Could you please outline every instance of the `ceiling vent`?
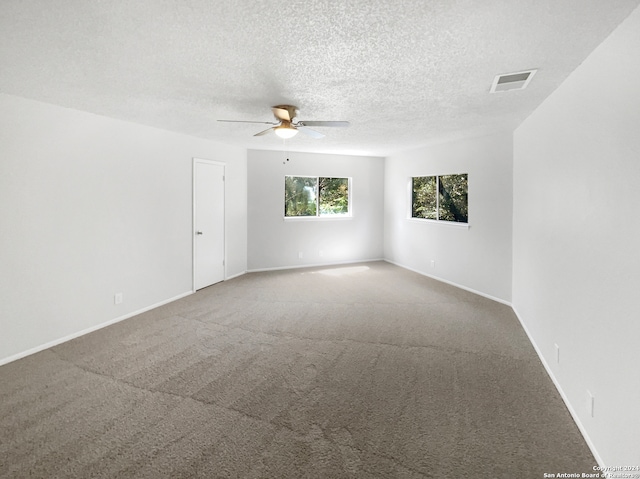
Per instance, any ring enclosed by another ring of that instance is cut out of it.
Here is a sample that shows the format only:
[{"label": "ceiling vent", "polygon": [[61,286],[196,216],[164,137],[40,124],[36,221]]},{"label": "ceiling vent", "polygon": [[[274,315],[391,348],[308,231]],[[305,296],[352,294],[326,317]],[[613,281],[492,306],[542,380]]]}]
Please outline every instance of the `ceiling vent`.
[{"label": "ceiling vent", "polygon": [[518,72],[499,75],[495,76],[490,92],[492,93],[516,90],[521,90],[527,87],[537,70],[531,70]]}]

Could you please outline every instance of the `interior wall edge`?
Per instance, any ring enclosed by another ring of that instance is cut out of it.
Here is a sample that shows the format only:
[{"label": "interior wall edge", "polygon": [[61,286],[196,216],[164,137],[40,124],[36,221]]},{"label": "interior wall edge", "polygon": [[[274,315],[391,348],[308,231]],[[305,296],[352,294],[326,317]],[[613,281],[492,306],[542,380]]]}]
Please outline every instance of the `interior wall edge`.
[{"label": "interior wall edge", "polygon": [[167,304],[193,294],[193,291],[188,291],[168,299],[155,303],[151,305],[115,318],[102,323],[48,342],[21,352],[0,359],[0,366],[4,365],[37,353],[101,329],[120,322],[156,308]]},{"label": "interior wall edge", "polygon": [[553,382],[554,386],[560,395],[572,418],[586,442],[598,464],[602,469],[606,466],[580,419],[568,397],[565,393],[560,383],[553,373],[549,365],[518,311],[514,305],[510,302],[482,292],[455,283],[407,266],[389,259],[383,260],[402,268],[458,288],[498,302],[508,306],[512,308],[529,341],[533,347],[547,374]]},{"label": "interior wall edge", "polygon": [[314,264],[292,265],[294,266],[288,265],[275,267],[265,268],[250,269],[246,272],[251,273],[274,271],[281,271],[294,269],[313,268],[332,266],[338,266],[343,265],[365,263],[369,262],[386,261],[384,258],[371,258],[373,259],[351,260],[338,262],[318,263]]},{"label": "interior wall edge", "polygon": [[225,277],[225,280],[223,281],[227,281],[244,275],[249,271],[244,270],[246,271],[239,272],[241,273],[234,274],[230,276]]},{"label": "interior wall edge", "polygon": [[385,258],[384,261],[402,268],[419,274],[441,282],[458,288],[475,294],[511,307],[513,306],[511,302],[468,287],[462,285],[442,278],[437,276],[426,273],[422,271],[405,265],[389,259]]},{"label": "interior wall edge", "polygon": [[515,306],[511,305],[513,310],[541,362],[547,374],[550,378],[577,426],[599,466],[604,469],[606,465],[602,459],[588,433],[568,397],[565,393],[559,381],[556,377],[526,325],[526,323],[521,316]]}]

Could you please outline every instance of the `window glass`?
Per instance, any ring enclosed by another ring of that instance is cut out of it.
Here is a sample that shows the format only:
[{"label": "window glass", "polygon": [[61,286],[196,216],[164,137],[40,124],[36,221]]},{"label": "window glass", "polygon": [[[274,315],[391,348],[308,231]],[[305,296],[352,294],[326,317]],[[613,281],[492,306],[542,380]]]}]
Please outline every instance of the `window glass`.
[{"label": "window glass", "polygon": [[349,210],[349,183],[348,178],[319,178],[319,205],[320,215],[341,215],[348,214]]},{"label": "window glass", "polygon": [[436,180],[436,176],[430,176],[428,177],[416,177],[412,178],[412,217],[418,218],[437,219],[437,203]]},{"label": "window glass", "polygon": [[285,176],[285,217],[349,216],[350,212],[350,178],[311,177]]},{"label": "window glass", "polygon": [[467,174],[459,174],[457,175],[448,175],[439,177],[439,219],[441,220],[468,223]]},{"label": "window glass", "polygon": [[285,176],[285,216],[316,216],[317,212],[316,192],[317,190],[317,178],[313,177],[301,177]]},{"label": "window glass", "polygon": [[455,222],[468,223],[468,174],[456,174],[454,175],[412,177],[412,204],[411,217],[416,218]]}]

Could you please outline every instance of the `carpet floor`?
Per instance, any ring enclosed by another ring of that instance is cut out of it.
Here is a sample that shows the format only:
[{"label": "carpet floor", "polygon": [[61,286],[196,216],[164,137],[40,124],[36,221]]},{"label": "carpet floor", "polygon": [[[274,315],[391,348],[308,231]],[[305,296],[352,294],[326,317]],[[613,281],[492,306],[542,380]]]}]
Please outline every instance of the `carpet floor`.
[{"label": "carpet floor", "polygon": [[248,274],[210,287],[182,299],[63,344],[0,367],[0,478],[87,478],[543,478],[545,473],[593,473],[594,459],[510,307],[380,261],[351,265]]}]

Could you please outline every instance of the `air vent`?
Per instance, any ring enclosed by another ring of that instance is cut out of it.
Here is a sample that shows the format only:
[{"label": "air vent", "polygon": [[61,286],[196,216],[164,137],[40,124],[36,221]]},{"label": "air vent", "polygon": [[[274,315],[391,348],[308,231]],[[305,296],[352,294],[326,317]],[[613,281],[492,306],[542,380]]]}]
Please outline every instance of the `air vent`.
[{"label": "air vent", "polygon": [[521,90],[527,87],[537,70],[527,70],[529,71],[524,71],[498,75],[495,77],[490,91],[491,93],[515,90]]}]

